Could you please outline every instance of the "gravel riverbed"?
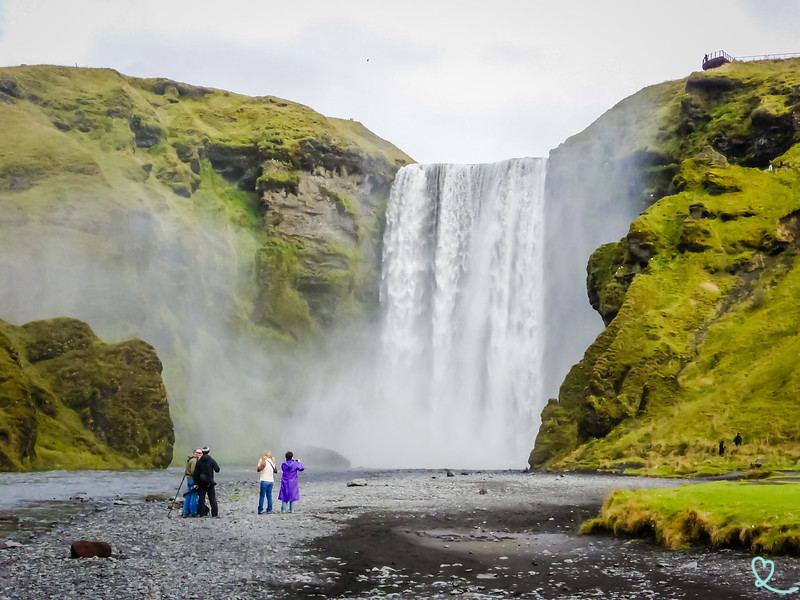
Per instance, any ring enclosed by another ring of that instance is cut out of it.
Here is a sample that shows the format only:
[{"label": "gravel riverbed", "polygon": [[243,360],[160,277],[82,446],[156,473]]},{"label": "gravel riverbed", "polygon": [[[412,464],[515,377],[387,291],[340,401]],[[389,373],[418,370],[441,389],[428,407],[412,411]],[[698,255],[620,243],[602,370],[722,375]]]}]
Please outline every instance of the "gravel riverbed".
[{"label": "gravel riverbed", "polygon": [[[451,478],[442,471],[375,471],[301,479],[301,499],[294,514],[256,515],[257,481],[231,481],[218,485],[220,518],[181,519],[179,507],[169,515],[169,501],[146,502],[140,493],[113,498],[36,502],[0,510],[7,544],[0,533],[0,599],[206,598],[211,599],[298,598],[768,598],[775,594],[756,587],[750,567],[751,555],[729,551],[664,551],[647,542],[577,534],[581,521],[595,514],[610,489],[677,486],[679,481],[593,475],[455,471]],[[74,540],[102,540],[112,544],[112,558],[69,559],[69,546]],[[772,586],[787,589],[799,578],[800,560],[776,559]],[[367,486],[347,487],[353,476],[365,479]],[[38,510],[58,517],[50,520],[30,517]]]}]

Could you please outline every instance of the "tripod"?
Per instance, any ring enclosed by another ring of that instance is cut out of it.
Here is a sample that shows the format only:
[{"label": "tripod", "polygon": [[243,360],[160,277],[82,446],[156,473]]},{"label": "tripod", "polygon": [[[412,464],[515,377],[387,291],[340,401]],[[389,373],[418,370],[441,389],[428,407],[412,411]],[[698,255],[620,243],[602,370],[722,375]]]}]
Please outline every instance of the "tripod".
[{"label": "tripod", "polygon": [[186,477],[185,473],[184,473],[173,500],[170,504],[168,514],[168,518],[171,518],[171,514],[173,507],[182,488],[183,483]]}]

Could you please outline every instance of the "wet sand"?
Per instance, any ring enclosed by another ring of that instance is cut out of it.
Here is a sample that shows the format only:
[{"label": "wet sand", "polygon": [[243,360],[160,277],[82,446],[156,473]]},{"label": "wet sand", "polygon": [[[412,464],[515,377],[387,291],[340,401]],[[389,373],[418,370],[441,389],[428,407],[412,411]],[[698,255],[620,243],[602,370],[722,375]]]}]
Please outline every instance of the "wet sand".
[{"label": "wet sand", "polygon": [[369,598],[398,593],[401,598],[463,597],[476,598],[759,598],[748,572],[749,558],[708,552],[665,552],[646,542],[619,541],[605,536],[576,536],[577,520],[595,513],[595,506],[542,506],[532,509],[525,507],[435,516],[399,516],[395,513],[373,513],[358,518],[342,532],[318,542],[319,554],[342,559],[346,564],[334,585],[315,587],[300,597],[328,597]]},{"label": "wet sand", "polygon": [[[294,514],[256,515],[257,489],[255,480],[219,484],[221,519],[167,519],[167,503],[144,502],[143,497],[126,497],[120,505],[108,500],[64,503],[64,521],[28,534],[16,531],[24,546],[0,550],[0,598],[221,598],[535,598],[765,598],[777,595],[756,588],[750,568],[751,554],[708,550],[665,551],[648,542],[577,534],[581,521],[595,514],[610,489],[672,486],[683,482],[607,476],[463,472],[447,478],[443,471],[392,471],[301,478],[301,499]],[[113,551],[111,559],[69,559],[69,543],[79,538],[110,541]],[[775,574],[770,584],[786,590],[799,578],[800,560],[783,558],[775,560]],[[347,481],[354,476],[366,478],[366,487],[347,487]]]}]

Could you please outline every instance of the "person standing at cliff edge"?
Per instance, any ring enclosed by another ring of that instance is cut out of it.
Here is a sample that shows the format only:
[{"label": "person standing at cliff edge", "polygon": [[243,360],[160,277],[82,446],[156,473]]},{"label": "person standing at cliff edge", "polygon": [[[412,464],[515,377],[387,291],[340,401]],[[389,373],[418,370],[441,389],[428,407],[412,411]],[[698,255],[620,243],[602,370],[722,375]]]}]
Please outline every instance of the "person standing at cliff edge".
[{"label": "person standing at cliff edge", "polygon": [[218,517],[218,507],[215,489],[214,472],[219,473],[221,468],[210,455],[210,449],[204,446],[201,450],[202,454],[195,467],[193,479],[198,490],[198,514],[201,516],[207,516],[208,510],[205,505],[205,497],[207,493],[211,507],[211,517]]},{"label": "person standing at cliff edge", "polygon": [[274,481],[274,475],[277,471],[274,460],[270,451],[265,451],[264,455],[260,458],[257,466],[257,470],[260,475],[260,489],[258,509],[258,514],[262,514],[264,510],[264,499],[266,495],[268,501],[266,514],[271,514],[273,511],[272,493]]},{"label": "person standing at cliff edge", "polygon": [[286,460],[282,465],[282,474],[281,485],[278,499],[281,501],[281,513],[287,512],[292,513],[294,502],[299,501],[299,491],[298,472],[304,470],[304,467],[299,459],[294,460],[292,451],[288,451],[285,456]]}]

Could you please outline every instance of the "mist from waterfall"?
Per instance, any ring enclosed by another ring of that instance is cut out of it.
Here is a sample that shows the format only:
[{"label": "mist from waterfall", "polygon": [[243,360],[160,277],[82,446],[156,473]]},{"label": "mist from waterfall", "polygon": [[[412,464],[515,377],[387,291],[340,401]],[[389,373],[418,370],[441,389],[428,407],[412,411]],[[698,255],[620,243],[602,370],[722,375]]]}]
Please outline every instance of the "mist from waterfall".
[{"label": "mist from waterfall", "polygon": [[545,159],[526,158],[481,165],[410,165],[397,172],[387,210],[381,289],[381,340],[362,344],[363,357],[347,356],[346,365],[331,366],[312,396],[304,432],[319,444],[339,450],[357,465],[391,467],[438,467],[503,468],[524,466],[537,432],[542,405],[541,370],[543,283],[543,231]]},{"label": "mist from waterfall", "polygon": [[155,346],[164,364],[164,375],[178,438],[175,454],[179,459],[187,448],[210,444],[222,460],[238,460],[269,447],[274,451],[315,446],[337,450],[356,466],[486,468],[523,467],[536,435],[543,401],[542,378],[543,201],[545,160],[517,159],[489,165],[412,165],[398,172],[387,209],[380,318],[332,333],[311,352],[278,353],[269,341],[255,336],[246,314],[257,242],[250,233],[192,204],[168,204],[158,194],[116,201],[87,193],[80,205],[62,205],[21,217],[12,210],[0,216],[4,233],[0,253],[0,317],[15,323],[66,315],[82,319],[107,343],[139,336]]},{"label": "mist from waterfall", "polygon": [[138,336],[154,346],[164,365],[163,374],[176,431],[175,455],[180,463],[186,451],[203,444],[215,447],[217,457],[236,457],[261,451],[262,437],[277,428],[254,422],[252,417],[275,393],[275,362],[263,347],[241,332],[247,330],[236,299],[249,295],[246,287],[252,278],[256,242],[250,233],[189,204],[179,209],[155,195],[142,198],[140,210],[130,210],[131,199],[121,199],[119,204],[103,196],[95,199],[88,195],[78,206],[64,204],[49,212],[16,219],[13,210],[0,217],[3,238],[0,250],[0,318],[17,324],[65,315],[86,321],[103,341],[112,343]]}]

